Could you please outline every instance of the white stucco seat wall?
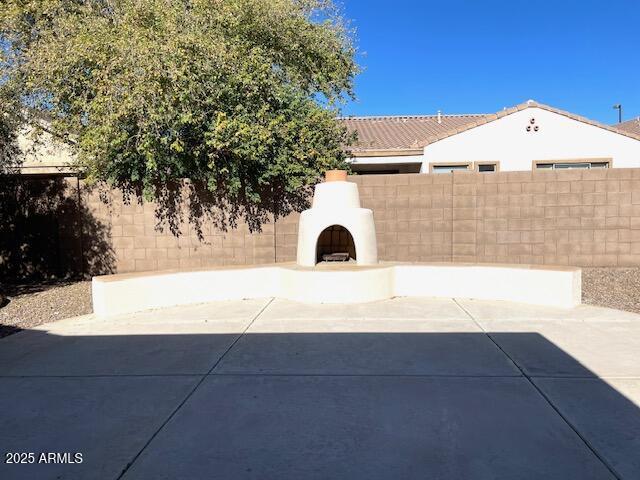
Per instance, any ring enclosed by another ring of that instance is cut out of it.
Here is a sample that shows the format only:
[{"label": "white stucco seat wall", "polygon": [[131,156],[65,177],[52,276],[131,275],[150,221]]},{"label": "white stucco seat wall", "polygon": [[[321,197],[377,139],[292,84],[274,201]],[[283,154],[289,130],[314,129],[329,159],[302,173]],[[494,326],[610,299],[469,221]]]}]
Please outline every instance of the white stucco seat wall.
[{"label": "white stucco seat wall", "polygon": [[413,264],[385,263],[364,267],[351,264],[324,264],[309,268],[291,264],[245,267],[221,267],[187,271],[173,271],[110,275],[94,278],[92,288],[94,314],[101,316],[117,315],[149,309],[222,300],[275,297],[301,302],[349,304],[382,300],[398,296],[427,296],[451,298],[474,298],[488,300],[502,300],[569,308],[581,303],[581,272],[579,268],[517,265],[431,264]]}]

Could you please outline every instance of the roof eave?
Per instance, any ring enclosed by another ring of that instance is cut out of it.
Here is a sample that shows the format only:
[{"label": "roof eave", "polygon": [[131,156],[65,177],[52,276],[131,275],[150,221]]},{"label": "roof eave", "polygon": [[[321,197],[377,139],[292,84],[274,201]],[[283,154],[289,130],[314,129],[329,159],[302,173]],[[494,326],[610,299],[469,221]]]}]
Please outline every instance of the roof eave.
[{"label": "roof eave", "polygon": [[352,157],[374,157],[397,156],[403,156],[422,155],[424,151],[423,148],[416,148],[414,149],[380,149],[352,150],[349,152]]}]

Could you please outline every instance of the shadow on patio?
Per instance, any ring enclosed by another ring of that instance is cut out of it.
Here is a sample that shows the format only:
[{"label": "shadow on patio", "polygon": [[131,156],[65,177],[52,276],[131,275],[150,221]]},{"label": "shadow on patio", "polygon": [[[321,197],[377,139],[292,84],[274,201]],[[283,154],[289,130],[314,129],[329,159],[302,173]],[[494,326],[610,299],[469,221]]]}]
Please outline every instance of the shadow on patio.
[{"label": "shadow on patio", "polygon": [[3,452],[83,452],[81,465],[0,465],[2,479],[25,478],[228,478],[291,479],[326,478],[568,479],[638,478],[640,474],[640,414],[637,405],[538,333],[282,333],[151,335],[59,336],[32,329],[0,340],[0,432],[0,446]]}]

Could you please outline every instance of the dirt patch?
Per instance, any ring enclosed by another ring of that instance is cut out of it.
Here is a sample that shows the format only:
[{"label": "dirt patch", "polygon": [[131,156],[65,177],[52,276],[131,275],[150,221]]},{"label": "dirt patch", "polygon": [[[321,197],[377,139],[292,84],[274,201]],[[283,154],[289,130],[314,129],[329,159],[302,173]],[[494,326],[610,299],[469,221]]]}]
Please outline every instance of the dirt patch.
[{"label": "dirt patch", "polygon": [[75,282],[55,282],[51,283],[2,286],[3,294],[6,298],[0,305],[0,338],[21,330],[31,328],[38,325],[70,317],[92,313],[91,292],[91,281],[77,281]]},{"label": "dirt patch", "polygon": [[582,283],[582,295],[583,303],[640,313],[640,268],[612,268],[599,267],[595,268],[583,268]]}]

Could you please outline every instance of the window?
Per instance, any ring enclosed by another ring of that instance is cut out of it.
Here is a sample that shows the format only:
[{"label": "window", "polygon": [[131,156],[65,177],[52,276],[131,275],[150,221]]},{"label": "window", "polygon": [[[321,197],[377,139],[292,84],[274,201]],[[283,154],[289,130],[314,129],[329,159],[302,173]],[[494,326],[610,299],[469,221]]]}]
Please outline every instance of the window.
[{"label": "window", "polygon": [[557,164],[553,164],[553,168],[556,169],[589,169],[590,167],[590,163],[555,163]]},{"label": "window", "polygon": [[578,161],[567,161],[569,162],[537,163],[535,165],[537,169],[552,169],[556,170],[571,169],[583,169],[606,168],[610,168],[610,161],[598,161],[592,162],[584,161],[586,162]]},{"label": "window", "polygon": [[477,171],[482,173],[489,172],[496,172],[498,169],[498,164],[493,162],[477,162],[476,165],[477,167]]},{"label": "window", "polygon": [[393,174],[419,173],[422,165],[422,162],[400,163],[393,162],[387,163],[352,163],[351,166],[354,173],[362,175],[386,174],[384,175]]},{"label": "window", "polygon": [[431,173],[450,173],[457,170],[469,170],[471,165],[470,163],[454,163],[446,164],[430,164]]},{"label": "window", "polygon": [[399,169],[395,169],[375,170],[368,170],[364,169],[362,170],[357,170],[356,173],[360,175],[373,175],[380,174],[378,175],[398,174],[400,173]]}]

